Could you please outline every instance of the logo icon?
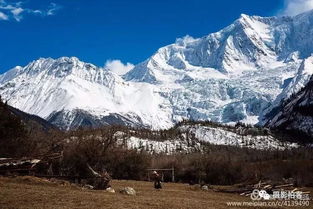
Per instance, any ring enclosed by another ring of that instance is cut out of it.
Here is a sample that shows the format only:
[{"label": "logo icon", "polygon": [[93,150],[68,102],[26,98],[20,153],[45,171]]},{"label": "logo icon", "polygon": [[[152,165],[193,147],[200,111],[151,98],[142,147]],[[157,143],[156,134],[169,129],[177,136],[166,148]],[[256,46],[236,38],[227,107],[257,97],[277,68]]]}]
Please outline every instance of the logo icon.
[{"label": "logo icon", "polygon": [[260,190],[256,189],[254,190],[253,190],[250,196],[253,201],[264,200],[270,200],[271,196],[264,190]]}]

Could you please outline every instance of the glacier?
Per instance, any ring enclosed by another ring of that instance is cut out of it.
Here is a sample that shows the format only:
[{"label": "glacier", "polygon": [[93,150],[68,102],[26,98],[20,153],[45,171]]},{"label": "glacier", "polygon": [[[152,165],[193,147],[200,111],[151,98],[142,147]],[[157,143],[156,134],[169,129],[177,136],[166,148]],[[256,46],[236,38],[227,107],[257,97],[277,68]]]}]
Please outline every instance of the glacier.
[{"label": "glacier", "polygon": [[74,57],[62,57],[57,59],[43,58],[34,61],[23,67],[18,66],[0,76],[0,95],[11,105],[28,113],[38,115],[66,130],[83,126],[95,127],[110,124],[117,124],[135,126],[141,126],[154,129],[163,129],[170,128],[176,123],[185,119],[196,120],[208,120],[230,124],[239,121],[252,124],[264,123],[265,114],[269,112],[294,92],[298,91],[307,83],[312,72],[310,65],[313,48],[313,10],[294,17],[265,17],[242,15],[234,23],[218,32],[210,34],[201,38],[193,38],[189,36],[177,39],[175,43],[161,48],[153,55],[142,63],[137,64],[134,68],[124,75],[118,75],[108,69],[98,67],[92,64],[83,62]]}]

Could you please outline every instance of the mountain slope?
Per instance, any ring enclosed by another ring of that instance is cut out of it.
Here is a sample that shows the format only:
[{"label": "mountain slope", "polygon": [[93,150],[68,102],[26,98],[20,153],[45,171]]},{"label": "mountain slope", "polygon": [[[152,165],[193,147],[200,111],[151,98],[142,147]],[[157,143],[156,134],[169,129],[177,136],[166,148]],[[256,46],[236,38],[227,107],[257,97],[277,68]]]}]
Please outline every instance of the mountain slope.
[{"label": "mountain slope", "polygon": [[30,129],[38,129],[45,132],[51,130],[58,130],[58,128],[42,118],[38,117],[39,116],[29,114],[19,110],[13,107],[9,106],[8,105],[8,110],[17,117],[21,119],[26,125],[27,128]]},{"label": "mountain slope", "polygon": [[268,121],[266,125],[273,129],[285,130],[290,132],[291,134],[301,136],[303,142],[313,141],[313,77],[311,77],[310,81],[297,93],[292,96],[287,100],[277,109],[275,111],[272,115]]},{"label": "mountain slope", "polygon": [[225,123],[234,123],[238,121],[255,124],[259,122],[264,123],[264,115],[279,105],[281,101],[289,97],[291,91],[296,92],[305,85],[312,72],[308,68],[313,50],[313,11],[293,17],[263,17],[243,15],[231,25],[218,32],[196,39],[188,37],[177,39],[176,43],[161,48],[152,56],[121,77],[107,70],[80,61],[76,58],[63,57],[55,60],[50,58],[37,60],[24,67],[17,67],[0,76],[0,94],[11,105],[24,111],[44,118],[64,129],[76,128],[80,126],[98,127],[102,125],[115,124],[134,126],[142,126],[155,129],[169,128],[183,119],[200,120],[209,120]]},{"label": "mountain slope", "polygon": [[46,143],[45,139],[46,140],[49,131],[54,131],[54,133],[58,133],[58,129],[43,119],[37,116],[28,114],[10,106],[2,102],[1,97],[0,99],[0,155],[2,157],[20,157],[28,155],[29,157],[29,153],[34,154],[38,144],[38,140],[42,144]]},{"label": "mountain slope", "polygon": [[43,131],[46,132],[50,130],[58,130],[58,128],[50,123],[44,119],[37,116],[26,113],[7,104],[3,103],[1,96],[0,98],[0,105],[1,111],[0,118],[4,119],[11,116],[16,119],[21,121],[25,126],[27,130],[33,131],[31,130],[35,129],[39,131]]},{"label": "mountain slope", "polygon": [[301,89],[305,87],[308,82],[309,82],[311,77],[313,74],[313,56],[311,56],[303,60],[295,76],[285,80],[285,85],[284,83],[285,88],[283,90],[277,97],[273,102],[269,108],[264,110],[260,118],[260,124],[263,125],[266,123],[271,116],[275,110],[280,109],[280,107],[284,101],[289,99],[292,95],[297,94]]},{"label": "mountain slope", "polygon": [[267,129],[248,127],[237,125],[236,127],[228,126],[223,126],[223,125],[211,122],[202,122],[184,121],[167,130],[157,131],[152,131],[146,130],[142,131],[126,129],[122,130],[116,130],[114,137],[117,141],[118,144],[130,149],[135,149],[152,153],[164,153],[169,154],[178,153],[205,152],[208,144],[213,145],[231,146],[263,150],[281,150],[299,147],[298,144],[285,141],[281,141],[273,135]]}]

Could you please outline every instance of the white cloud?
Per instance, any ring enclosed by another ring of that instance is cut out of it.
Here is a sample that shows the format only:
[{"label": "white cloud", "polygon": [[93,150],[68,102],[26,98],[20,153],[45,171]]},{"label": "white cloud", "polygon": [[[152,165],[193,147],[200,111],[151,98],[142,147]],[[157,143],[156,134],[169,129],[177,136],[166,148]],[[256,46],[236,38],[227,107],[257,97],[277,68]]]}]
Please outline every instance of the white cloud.
[{"label": "white cloud", "polygon": [[279,13],[282,15],[294,16],[299,14],[313,9],[313,0],[285,0],[285,2],[284,9]]},{"label": "white cloud", "polygon": [[11,13],[12,13],[14,18],[16,21],[20,21],[22,18],[22,14],[21,13],[25,10],[21,8],[16,8],[12,10],[11,9]]},{"label": "white cloud", "polygon": [[12,20],[21,21],[26,14],[32,14],[44,16],[48,16],[53,15],[55,14],[57,10],[61,9],[62,8],[58,5],[54,3],[50,3],[50,4],[47,9],[42,10],[23,7],[23,3],[22,1],[14,3],[9,3],[5,0],[0,0],[0,20]]},{"label": "white cloud", "polygon": [[62,8],[61,7],[61,6],[58,5],[54,3],[51,3],[49,7],[49,8],[46,13],[48,16],[53,15],[55,15],[56,11]]},{"label": "white cloud", "polygon": [[120,60],[107,60],[105,64],[104,68],[108,69],[113,72],[119,75],[123,75],[130,71],[130,70],[134,68],[134,65],[130,63],[123,64]]},{"label": "white cloud", "polygon": [[0,20],[8,20],[8,16],[5,14],[1,12],[0,13]]}]

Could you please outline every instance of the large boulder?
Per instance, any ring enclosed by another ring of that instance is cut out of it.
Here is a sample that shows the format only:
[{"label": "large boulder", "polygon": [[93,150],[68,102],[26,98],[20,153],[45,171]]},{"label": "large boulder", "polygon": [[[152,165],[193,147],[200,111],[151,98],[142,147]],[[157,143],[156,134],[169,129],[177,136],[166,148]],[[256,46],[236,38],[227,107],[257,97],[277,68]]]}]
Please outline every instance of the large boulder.
[{"label": "large boulder", "polygon": [[121,188],[120,193],[123,194],[128,195],[132,195],[132,196],[136,195],[136,191],[131,187],[126,187],[122,189]]}]

